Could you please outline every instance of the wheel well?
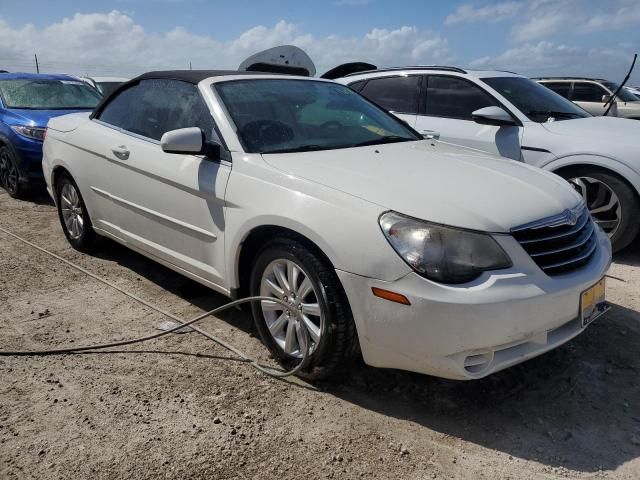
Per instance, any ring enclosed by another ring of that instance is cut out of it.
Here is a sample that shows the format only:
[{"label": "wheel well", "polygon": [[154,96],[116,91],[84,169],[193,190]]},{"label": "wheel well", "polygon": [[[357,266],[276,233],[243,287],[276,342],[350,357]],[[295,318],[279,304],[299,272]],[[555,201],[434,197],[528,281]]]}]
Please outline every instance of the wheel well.
[{"label": "wheel well", "polygon": [[293,239],[301,243],[320,258],[322,262],[333,269],[334,268],[331,262],[324,252],[311,240],[295,231],[284,227],[271,225],[257,227],[253,229],[242,243],[238,263],[238,285],[240,286],[231,293],[234,298],[241,298],[249,295],[249,281],[251,273],[251,268],[255,259],[265,245],[270,241],[281,238],[286,238]]},{"label": "wheel well", "polygon": [[72,178],[72,177],[69,171],[65,168],[61,166],[58,166],[54,168],[52,175],[52,187],[55,193],[55,191],[56,185],[58,180],[61,176],[66,175]]},{"label": "wheel well", "polygon": [[584,169],[589,169],[595,172],[598,172],[614,176],[627,185],[635,194],[638,199],[640,199],[640,193],[628,180],[618,173],[610,169],[596,165],[584,164],[577,164],[560,167],[552,172],[560,176],[569,175],[573,170]]}]

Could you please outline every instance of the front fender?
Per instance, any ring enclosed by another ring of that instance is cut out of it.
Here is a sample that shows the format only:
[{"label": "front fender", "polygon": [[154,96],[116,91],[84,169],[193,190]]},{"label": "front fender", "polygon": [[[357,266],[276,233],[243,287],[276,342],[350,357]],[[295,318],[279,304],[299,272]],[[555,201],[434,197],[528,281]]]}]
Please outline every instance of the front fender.
[{"label": "front fender", "polygon": [[246,175],[237,171],[243,168],[242,161],[238,160],[234,165],[226,190],[225,239],[225,268],[230,289],[239,287],[238,266],[242,244],[255,228],[266,226],[282,227],[302,235],[317,245],[328,258],[336,269],[382,280],[396,280],[411,270],[388,243],[378,224],[378,217],[385,209],[379,206],[341,192],[259,165],[252,167],[261,170],[259,176]]},{"label": "front fender", "polygon": [[554,159],[540,167],[543,169],[554,172],[558,171],[559,169],[571,166],[583,166],[587,165],[596,166],[610,171],[620,176],[629,182],[640,196],[640,174],[622,162],[615,158],[598,155],[578,154],[580,155],[569,155]]}]

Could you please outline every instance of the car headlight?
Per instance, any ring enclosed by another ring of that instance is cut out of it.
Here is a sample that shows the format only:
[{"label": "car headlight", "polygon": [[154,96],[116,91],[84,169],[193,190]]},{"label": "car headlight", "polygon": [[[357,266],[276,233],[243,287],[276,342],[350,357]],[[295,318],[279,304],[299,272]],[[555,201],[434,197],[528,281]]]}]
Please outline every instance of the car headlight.
[{"label": "car headlight", "polygon": [[392,212],[388,212],[381,215],[379,222],[383,232],[393,248],[418,274],[437,282],[451,284],[465,283],[475,279],[484,271],[508,268],[512,266],[512,262],[506,253],[490,235],[441,225],[419,220]]},{"label": "car headlight", "polygon": [[46,133],[46,128],[41,127],[23,126],[10,126],[14,131],[20,135],[36,140],[43,141],[45,137]]}]

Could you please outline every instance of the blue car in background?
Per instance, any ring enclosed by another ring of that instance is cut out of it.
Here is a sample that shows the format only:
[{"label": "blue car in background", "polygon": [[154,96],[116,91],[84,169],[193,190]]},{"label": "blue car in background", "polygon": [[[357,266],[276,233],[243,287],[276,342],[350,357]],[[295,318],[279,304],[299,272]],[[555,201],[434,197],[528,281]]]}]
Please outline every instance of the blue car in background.
[{"label": "blue car in background", "polygon": [[29,74],[25,73],[0,73],[0,187],[4,188],[13,198],[20,198],[25,194],[30,184],[41,183],[43,179],[42,166],[42,146],[46,131],[46,125],[50,118],[70,113],[85,111],[92,111],[101,99],[100,93],[79,79],[66,75]]}]

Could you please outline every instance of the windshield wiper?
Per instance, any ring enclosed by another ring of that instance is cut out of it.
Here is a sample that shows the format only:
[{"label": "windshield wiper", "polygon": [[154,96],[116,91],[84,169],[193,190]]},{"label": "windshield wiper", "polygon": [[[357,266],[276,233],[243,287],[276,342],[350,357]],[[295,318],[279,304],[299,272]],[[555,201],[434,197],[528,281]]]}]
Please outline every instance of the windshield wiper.
[{"label": "windshield wiper", "polygon": [[415,140],[419,140],[405,137],[392,135],[387,136],[383,136],[376,139],[365,141],[350,146],[359,147],[372,145],[392,143],[410,141]]},{"label": "windshield wiper", "polygon": [[543,115],[547,117],[555,117],[572,118],[576,117],[581,118],[581,114],[569,112],[553,111],[543,111],[533,110],[526,113],[528,115]]},{"label": "windshield wiper", "polygon": [[313,144],[309,145],[305,145],[297,147],[286,148],[270,150],[262,152],[263,154],[284,153],[307,152],[312,151],[327,150],[333,148],[340,148],[338,147],[331,147],[322,145]]},{"label": "windshield wiper", "polygon": [[633,60],[632,64],[628,73],[623,81],[616,90],[610,98],[604,105],[606,109],[603,116],[607,116],[616,101],[616,98],[629,79],[634,68],[637,58],[638,54],[635,54]]}]

